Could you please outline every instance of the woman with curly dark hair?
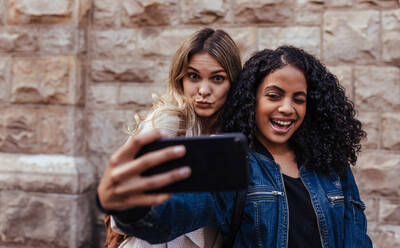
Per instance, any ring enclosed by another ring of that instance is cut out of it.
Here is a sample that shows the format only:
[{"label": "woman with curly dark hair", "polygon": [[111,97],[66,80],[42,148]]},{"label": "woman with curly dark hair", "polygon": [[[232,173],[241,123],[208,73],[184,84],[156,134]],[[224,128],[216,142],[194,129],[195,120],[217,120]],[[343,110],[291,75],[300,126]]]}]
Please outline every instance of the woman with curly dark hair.
[{"label": "woman with curly dark hair", "polygon": [[[222,116],[222,128],[224,132],[240,131],[247,135],[251,150],[249,154],[249,185],[244,199],[239,197],[242,193],[230,192],[194,193],[174,194],[170,199],[159,206],[132,209],[131,216],[115,216],[118,227],[125,232],[154,243],[162,242],[204,226],[218,226],[228,247],[341,247],[372,247],[372,243],[366,232],[365,205],[360,199],[357,187],[349,165],[354,164],[360,149],[360,141],[365,135],[360,123],[355,117],[355,112],[352,104],[346,97],[343,89],[336,78],[314,57],[298,48],[283,46],[275,50],[264,50],[257,53],[247,62],[228,98],[225,111]],[[225,166],[229,177],[229,165]]]},{"label": "woman with curly dark hair", "polygon": [[[265,234],[256,237],[262,243],[268,243],[275,248],[279,239],[287,242],[289,247],[371,247],[371,242],[366,233],[366,220],[363,212],[365,205],[360,201],[358,191],[349,165],[356,162],[361,140],[366,134],[361,127],[361,122],[356,119],[353,104],[346,98],[344,90],[334,75],[330,73],[318,59],[298,48],[283,45],[275,50],[264,50],[257,53],[247,61],[236,85],[227,102],[229,108],[225,111],[222,124],[224,131],[240,131],[246,134],[253,152],[250,156],[251,183],[248,189],[247,200],[252,212],[259,213],[257,219],[266,226],[260,225],[260,229],[269,232],[275,228],[265,219],[270,219],[271,213],[265,210],[266,202],[277,200],[267,194],[273,193],[283,195],[278,216],[285,217],[275,224],[283,226],[282,237],[276,237],[276,243],[270,243]],[[261,179],[264,174],[269,174]]]}]

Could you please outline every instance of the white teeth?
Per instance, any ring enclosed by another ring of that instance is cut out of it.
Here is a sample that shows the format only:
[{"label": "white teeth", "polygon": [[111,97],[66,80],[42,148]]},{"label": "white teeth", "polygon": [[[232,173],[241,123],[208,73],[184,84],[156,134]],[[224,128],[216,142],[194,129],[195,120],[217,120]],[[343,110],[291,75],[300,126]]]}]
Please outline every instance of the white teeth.
[{"label": "white teeth", "polygon": [[284,126],[288,126],[293,123],[291,122],[293,121],[278,121],[274,120],[272,121],[280,125]]}]

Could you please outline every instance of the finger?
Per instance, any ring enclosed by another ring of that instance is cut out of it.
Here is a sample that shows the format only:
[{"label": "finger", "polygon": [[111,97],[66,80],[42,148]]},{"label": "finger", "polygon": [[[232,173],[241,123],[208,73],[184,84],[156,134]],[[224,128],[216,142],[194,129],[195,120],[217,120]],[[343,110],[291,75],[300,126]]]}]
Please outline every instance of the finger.
[{"label": "finger", "polygon": [[134,180],[131,180],[120,185],[118,185],[115,191],[118,195],[122,196],[126,196],[140,193],[157,189],[184,179],[188,178],[191,174],[191,170],[189,166],[185,166],[167,172],[158,174],[151,176],[145,177],[141,177]]},{"label": "finger", "polygon": [[159,139],[164,136],[157,130],[155,129],[150,131],[141,133],[133,136],[129,137],[128,141],[113,154],[110,160],[110,164],[114,167],[122,163],[132,160],[139,150],[145,145],[153,142]]},{"label": "finger", "polygon": [[174,146],[168,147],[142,155],[142,156],[130,162],[114,168],[112,170],[111,175],[115,181],[121,181],[132,176],[137,175],[150,168],[161,164],[184,156],[186,151],[185,147],[183,145]]}]

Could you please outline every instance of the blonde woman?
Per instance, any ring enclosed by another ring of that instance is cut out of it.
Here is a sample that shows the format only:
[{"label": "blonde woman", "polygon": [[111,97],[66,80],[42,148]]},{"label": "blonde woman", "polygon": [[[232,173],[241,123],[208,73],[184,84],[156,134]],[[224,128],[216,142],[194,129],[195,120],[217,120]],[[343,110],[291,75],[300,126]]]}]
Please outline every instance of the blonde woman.
[{"label": "blonde woman", "polygon": [[[226,100],[230,89],[241,69],[239,50],[229,35],[223,31],[206,28],[197,32],[185,40],[174,56],[169,74],[168,89],[167,93],[160,98],[156,99],[150,113],[138,126],[138,134],[131,136],[125,145],[113,155],[98,188],[98,197],[100,207],[114,214],[130,215],[128,209],[134,206],[149,205],[149,203],[160,204],[171,196],[167,194],[150,195],[141,193],[140,188],[144,185],[148,186],[150,184],[157,188],[188,176],[190,172],[187,167],[163,174],[150,177],[141,177],[139,173],[124,173],[134,164],[142,163],[144,167],[154,166],[175,156],[180,156],[185,152],[179,147],[166,149],[145,155],[140,158],[132,159],[137,151],[138,146],[161,137],[157,129],[167,136],[188,136],[217,133],[219,129],[219,116]],[[139,247],[219,247],[223,244],[214,227],[205,227],[186,234],[163,244],[151,245],[144,241],[133,237],[126,238],[120,246],[125,248]],[[117,233],[123,234],[115,225],[112,217],[110,225],[115,233],[109,230],[106,245],[116,247],[113,237]],[[135,195],[135,203],[129,201],[131,195]],[[131,185],[133,177],[136,185]]]}]

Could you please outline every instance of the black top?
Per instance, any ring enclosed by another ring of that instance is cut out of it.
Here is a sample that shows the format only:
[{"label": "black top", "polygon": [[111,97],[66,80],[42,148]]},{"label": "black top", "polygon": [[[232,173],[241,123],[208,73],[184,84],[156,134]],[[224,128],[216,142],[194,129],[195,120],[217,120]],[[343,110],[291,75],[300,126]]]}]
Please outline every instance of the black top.
[{"label": "black top", "polygon": [[285,187],[289,208],[289,238],[288,247],[291,248],[303,247],[318,248],[322,248],[321,243],[317,220],[308,191],[305,187],[300,178],[294,178],[284,175],[283,175]]},{"label": "black top", "polygon": [[[298,248],[302,247],[317,248],[321,248],[321,240],[318,227],[316,215],[313,208],[309,193],[300,178],[293,178],[283,174],[284,183],[289,210],[289,227],[288,248]],[[256,139],[254,149],[255,151],[272,159],[273,158],[269,151]]]}]

